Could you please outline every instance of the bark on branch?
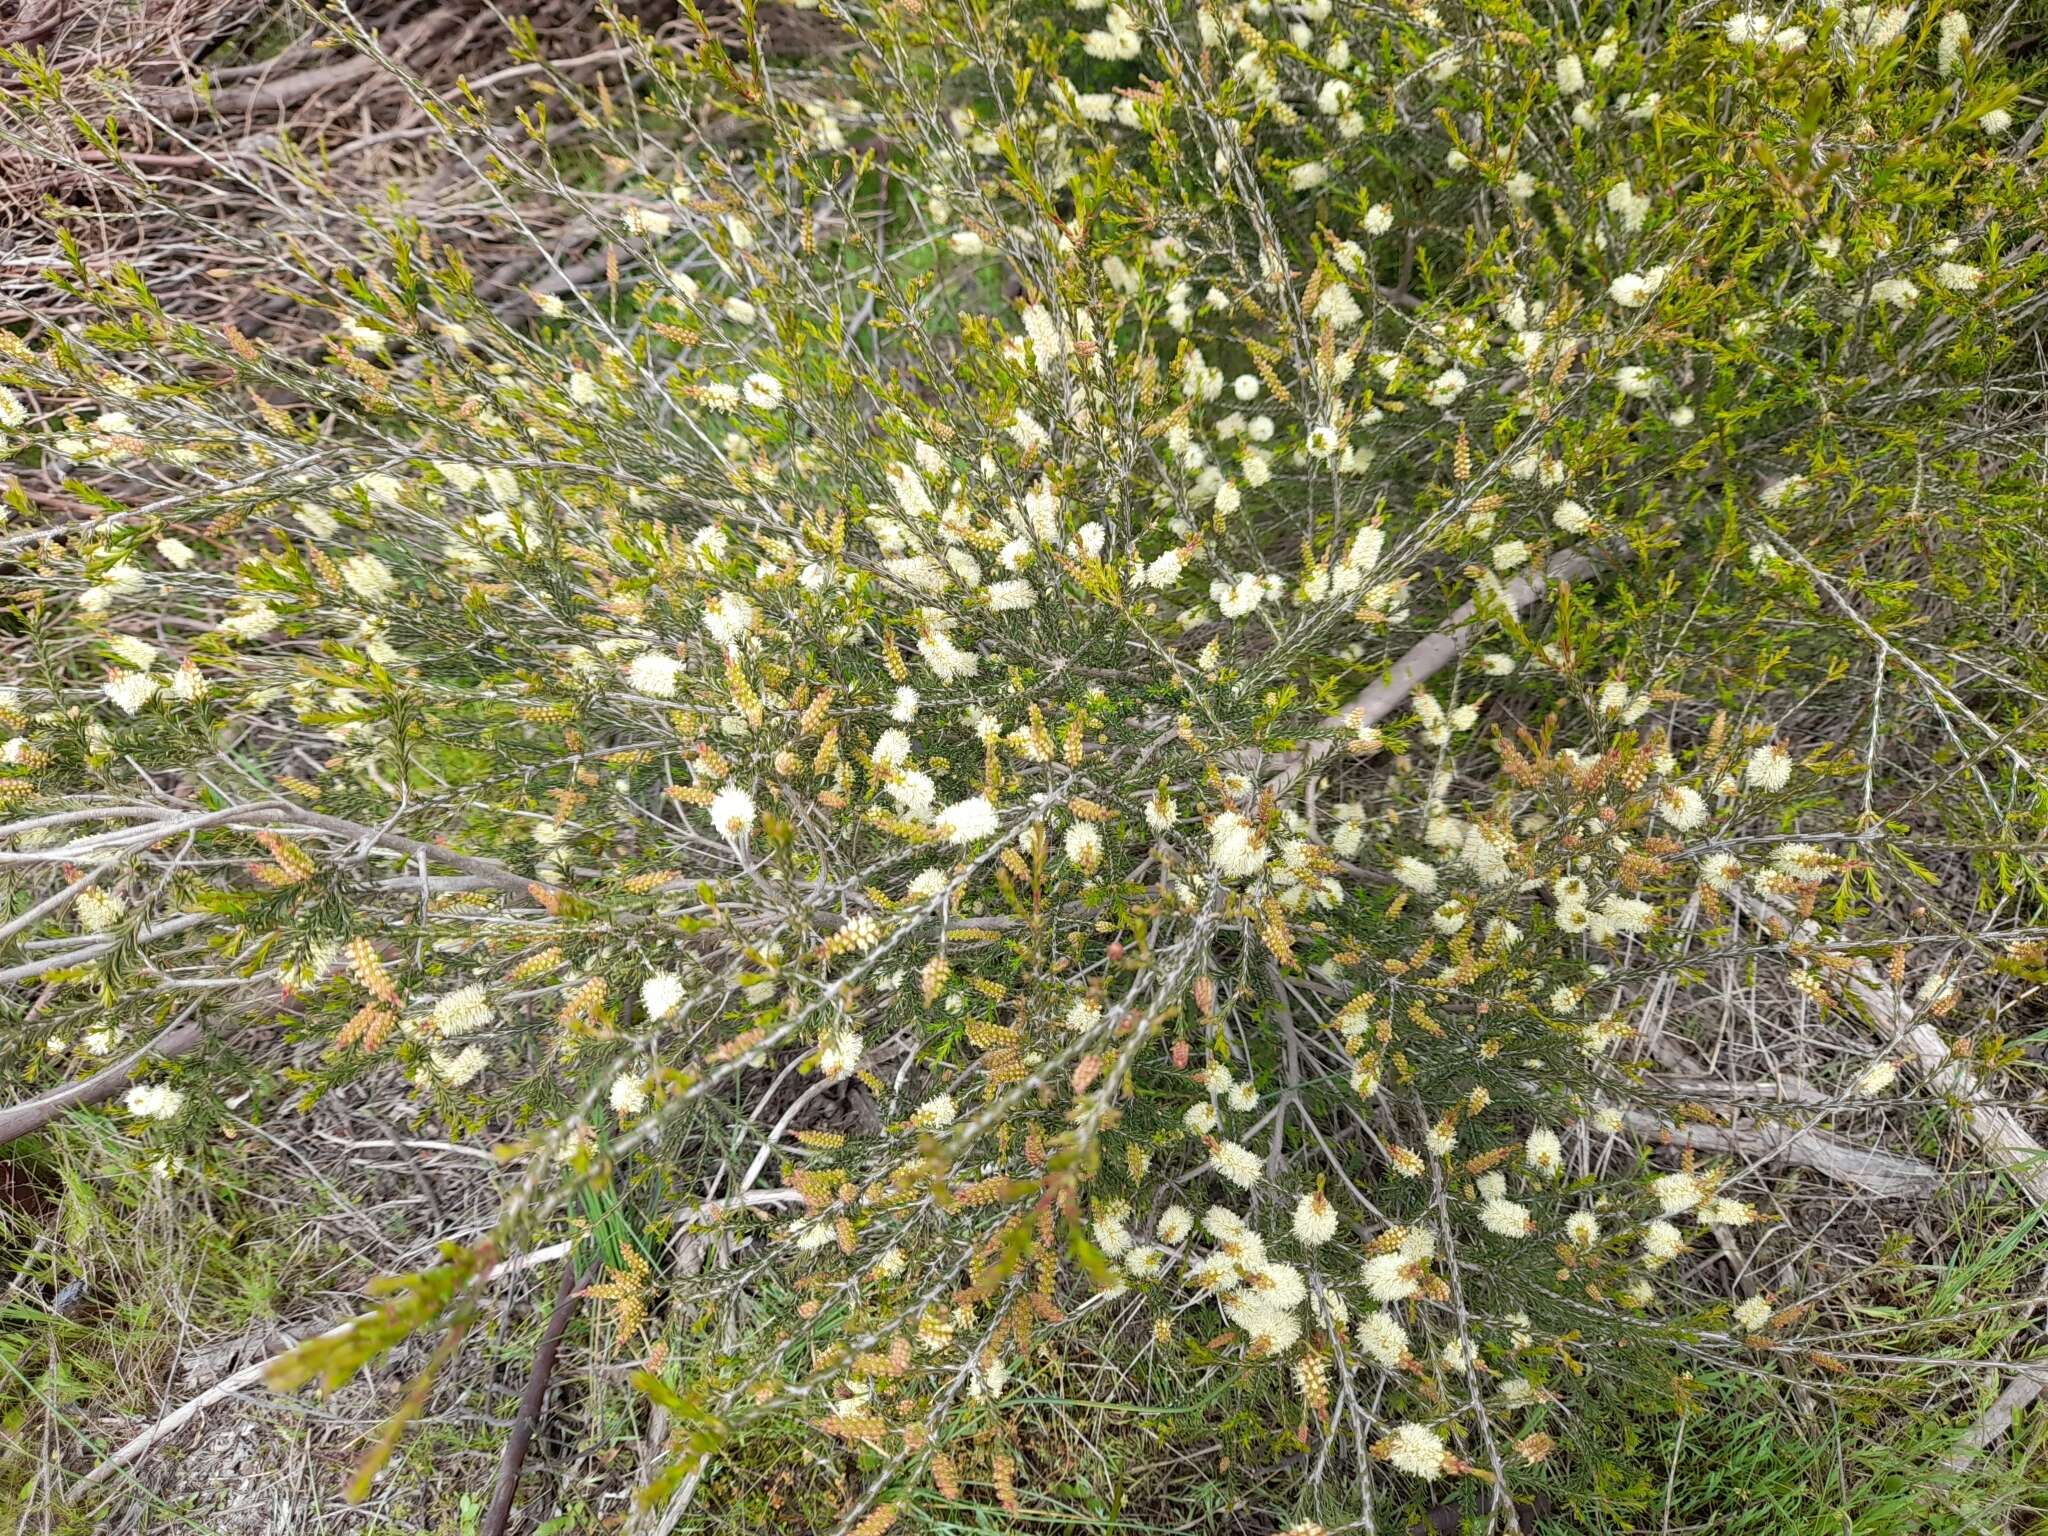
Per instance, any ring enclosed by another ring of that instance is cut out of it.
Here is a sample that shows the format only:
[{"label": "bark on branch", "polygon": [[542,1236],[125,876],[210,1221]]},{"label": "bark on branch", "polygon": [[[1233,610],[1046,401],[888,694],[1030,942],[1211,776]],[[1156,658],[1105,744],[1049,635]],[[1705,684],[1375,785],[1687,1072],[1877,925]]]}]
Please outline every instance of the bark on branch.
[{"label": "bark on branch", "polygon": [[188,1014],[139,1049],[93,1076],[0,1111],[0,1146],[38,1131],[72,1109],[100,1104],[124,1090],[138,1069],[149,1059],[170,1059],[191,1051],[204,1037],[203,1025]]}]

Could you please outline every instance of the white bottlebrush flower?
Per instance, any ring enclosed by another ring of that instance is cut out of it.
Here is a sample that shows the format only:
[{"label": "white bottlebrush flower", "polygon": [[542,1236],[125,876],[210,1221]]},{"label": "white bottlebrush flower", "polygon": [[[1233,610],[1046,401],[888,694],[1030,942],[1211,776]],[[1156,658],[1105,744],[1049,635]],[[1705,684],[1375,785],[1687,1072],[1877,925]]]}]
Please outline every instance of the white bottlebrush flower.
[{"label": "white bottlebrush flower", "polygon": [[1706,1196],[1706,1191],[1692,1174],[1679,1172],[1662,1176],[1652,1181],[1651,1192],[1665,1215],[1677,1214],[1697,1206]]},{"label": "white bottlebrush flower", "polygon": [[958,1113],[957,1106],[951,1095],[942,1093],[926,1100],[917,1108],[912,1117],[913,1123],[922,1129],[942,1129],[956,1122]]},{"label": "white bottlebrush flower", "polygon": [[1745,1299],[1733,1309],[1733,1320],[1746,1331],[1753,1333],[1763,1328],[1772,1315],[1774,1310],[1768,1300],[1761,1295],[1754,1295]]},{"label": "white bottlebrush flower", "polygon": [[1734,891],[1742,879],[1742,865],[1732,855],[1716,853],[1701,861],[1700,868],[1702,881],[1717,892],[1728,893]]},{"label": "white bottlebrush flower", "polygon": [[1676,1226],[1660,1219],[1646,1224],[1642,1238],[1642,1246],[1647,1262],[1654,1267],[1677,1257],[1684,1249],[1684,1236]]},{"label": "white bottlebrush flower", "polygon": [[828,1080],[839,1081],[851,1076],[856,1069],[864,1050],[864,1040],[860,1033],[850,1029],[838,1029],[829,1034],[819,1048],[818,1067]]},{"label": "white bottlebrush flower", "polygon": [[1326,287],[1313,308],[1312,317],[1330,323],[1335,330],[1344,331],[1356,326],[1363,317],[1363,311],[1349,287],[1341,282],[1334,282]]},{"label": "white bottlebrush flower", "polygon": [[1426,403],[1434,407],[1446,407],[1453,403],[1464,393],[1469,383],[1467,375],[1459,369],[1449,368],[1437,375],[1426,387],[1424,395]]},{"label": "white bottlebrush flower", "polygon": [[1217,816],[1211,825],[1210,863],[1227,879],[1247,879],[1261,873],[1270,857],[1270,851],[1263,837],[1236,811],[1225,811]]},{"label": "white bottlebrush flower", "polygon": [[1432,865],[1411,856],[1401,856],[1395,860],[1391,870],[1393,878],[1408,889],[1422,895],[1434,894],[1438,884],[1438,872]]},{"label": "white bottlebrush flower", "polygon": [[1169,548],[1143,568],[1140,579],[1144,585],[1159,590],[1170,587],[1179,580],[1185,569],[1185,560],[1179,548]]},{"label": "white bottlebrush flower", "polygon": [[1647,901],[1611,893],[1602,899],[1598,913],[1617,933],[1635,935],[1648,933],[1656,921],[1656,908]]},{"label": "white bottlebrush flower", "polygon": [[1891,1087],[1897,1079],[1898,1071],[1897,1064],[1889,1059],[1880,1059],[1867,1067],[1857,1078],[1852,1090],[1859,1095],[1872,1096],[1883,1093]]},{"label": "white bottlebrush flower", "polygon": [[1624,178],[1609,189],[1605,197],[1606,206],[1621,222],[1625,230],[1632,233],[1641,230],[1652,205],[1651,197],[1637,193],[1628,180]]},{"label": "white bottlebrush flower", "polygon": [[1716,1196],[1705,1201],[1696,1209],[1695,1216],[1701,1226],[1747,1226],[1757,1218],[1754,1208],[1743,1202],[1724,1196]]},{"label": "white bottlebrush flower", "polygon": [[897,803],[904,815],[914,820],[928,820],[936,800],[937,788],[930,776],[919,770],[903,770],[892,773],[885,784],[886,791]]},{"label": "white bottlebrush flower", "polygon": [[1575,1245],[1582,1248],[1591,1248],[1599,1241],[1600,1235],[1599,1221],[1593,1213],[1581,1211],[1569,1216],[1564,1224],[1567,1238]]},{"label": "white bottlebrush flower", "polygon": [[641,1113],[647,1106],[649,1098],[643,1078],[638,1073],[622,1072],[611,1083],[608,1094],[609,1103],[616,1114],[623,1118]]},{"label": "white bottlebrush flower", "polygon": [[1502,1198],[1485,1200],[1480,1209],[1480,1222],[1490,1231],[1505,1237],[1519,1238],[1530,1235],[1535,1228],[1527,1206]]},{"label": "white bottlebrush flower", "polygon": [[675,697],[683,670],[683,663],[673,656],[649,650],[634,658],[627,668],[627,683],[634,691],[648,696],[667,699]]},{"label": "white bottlebrush flower", "polygon": [[204,698],[210,690],[210,685],[206,677],[190,657],[185,657],[171,678],[167,690],[173,698],[183,703],[190,703]]},{"label": "white bottlebrush flower", "polygon": [[1647,304],[1661,290],[1668,278],[1669,267],[1658,266],[1641,273],[1626,273],[1614,279],[1609,286],[1609,296],[1616,304],[1626,308],[1638,308]]},{"label": "white bottlebrush flower", "polygon": [[1156,834],[1164,834],[1176,824],[1178,807],[1175,798],[1168,793],[1163,783],[1145,803],[1143,814],[1148,827]]},{"label": "white bottlebrush flower", "polygon": [[1063,848],[1067,858],[1085,873],[1091,873],[1099,866],[1102,855],[1102,838],[1097,828],[1085,822],[1076,822],[1067,828],[1063,838]]},{"label": "white bottlebrush flower", "polygon": [[962,845],[978,841],[994,834],[999,827],[999,819],[993,806],[984,796],[974,796],[948,806],[938,814],[935,823],[936,829],[952,843]]},{"label": "white bottlebrush flower", "polygon": [[1971,25],[1967,13],[1959,10],[1948,10],[1940,16],[1937,49],[1937,63],[1942,75],[1954,75],[1960,67],[1964,46],[1970,38]]},{"label": "white bottlebrush flower", "polygon": [[706,601],[702,623],[705,629],[715,642],[724,647],[734,646],[749,633],[756,613],[748,598],[738,594],[721,592],[715,594]]},{"label": "white bottlebrush flower", "polygon": [[1249,1190],[1259,1182],[1263,1174],[1263,1160],[1255,1153],[1234,1141],[1222,1140],[1215,1145],[1209,1159],[1209,1166],[1214,1172],[1239,1188]]},{"label": "white bottlebrush flower", "polygon": [[1421,1290],[1415,1261],[1401,1252],[1375,1255],[1361,1266],[1361,1281],[1376,1301],[1390,1305],[1414,1296]]},{"label": "white bottlebrush flower", "polygon": [[1411,1423],[1398,1426],[1380,1445],[1390,1466],[1429,1482],[1444,1475],[1452,1459],[1441,1437],[1427,1426]]},{"label": "white bottlebrush flower", "polygon": [[634,206],[627,209],[622,220],[629,233],[646,238],[659,239],[668,235],[673,227],[673,220],[667,213],[656,209]]},{"label": "white bottlebrush flower", "polygon": [[1266,595],[1265,585],[1256,573],[1239,573],[1212,582],[1210,586],[1210,598],[1216,602],[1224,618],[1231,619],[1243,618],[1256,610]]},{"label": "white bottlebrush flower", "polygon": [[1561,1141],[1556,1132],[1544,1127],[1538,1127],[1530,1132],[1524,1143],[1524,1163],[1531,1171],[1546,1177],[1553,1177],[1562,1170],[1563,1162]]},{"label": "white bottlebrush flower", "polygon": [[1302,1196],[1296,1203],[1292,1218],[1292,1228],[1295,1236],[1305,1247],[1320,1246],[1334,1236],[1338,1225],[1336,1209],[1319,1190]]},{"label": "white bottlebrush flower", "polygon": [[1660,382],[1657,375],[1650,369],[1635,365],[1626,365],[1617,369],[1614,378],[1614,383],[1618,393],[1631,398],[1647,398],[1657,392]]},{"label": "white bottlebrush flower", "polygon": [[433,1036],[444,1040],[457,1039],[476,1032],[489,1026],[494,1018],[485,987],[480,984],[471,984],[446,993],[436,1000],[429,1017]]},{"label": "white bottlebrush flower", "polygon": [[648,1022],[659,1022],[668,1018],[682,1002],[685,990],[682,981],[672,973],[656,972],[645,978],[640,989],[640,1000]]},{"label": "white bottlebrush flower", "polygon": [[913,757],[913,747],[908,734],[901,729],[891,728],[880,733],[870,750],[870,760],[879,775],[886,777],[905,767]]},{"label": "white bottlebrush flower", "polygon": [[738,844],[748,836],[755,822],[756,808],[752,795],[737,785],[727,785],[719,790],[711,802],[709,814],[714,829],[730,843]]},{"label": "white bottlebrush flower", "polygon": [[1688,786],[1674,785],[1662,788],[1657,795],[1657,810],[1660,817],[1679,832],[1691,832],[1703,825],[1708,817],[1708,808],[1704,797],[1696,790]]},{"label": "white bottlebrush flower", "polygon": [[1411,1345],[1405,1330],[1396,1317],[1384,1311],[1378,1311],[1361,1318],[1355,1328],[1354,1337],[1358,1348],[1364,1355],[1389,1369],[1395,1369],[1411,1352]]},{"label": "white bottlebrush flower", "polygon": [[1750,755],[1745,766],[1744,777],[1749,786],[1769,792],[1781,791],[1789,784],[1793,765],[1790,755],[1781,745],[1774,742],[1759,746]]},{"label": "white bottlebrush flower", "polygon": [[341,563],[340,570],[344,583],[352,593],[366,602],[378,602],[397,589],[397,579],[385,563],[376,555],[366,553],[353,556]]},{"label": "white bottlebrush flower", "polygon": [[771,374],[757,371],[748,375],[741,383],[741,397],[748,405],[761,410],[775,409],[783,403],[785,393],[783,383]]},{"label": "white bottlebrush flower", "polygon": [[1755,11],[1742,9],[1722,19],[1722,30],[1727,41],[1738,46],[1759,44],[1768,40],[1773,29],[1770,18]]},{"label": "white bottlebrush flower", "polygon": [[489,1053],[479,1045],[471,1044],[453,1049],[435,1049],[429,1052],[429,1064],[434,1077],[450,1088],[461,1088],[483,1073],[491,1063]]},{"label": "white bottlebrush flower", "polygon": [[163,680],[150,673],[111,668],[102,690],[106,697],[126,714],[132,716],[138,713],[162,688]]},{"label": "white bottlebrush flower", "polygon": [[1980,268],[1967,264],[1950,261],[1944,261],[1935,268],[1934,279],[1938,286],[1951,292],[1973,292],[1980,286],[1983,274]]},{"label": "white bottlebrush flower", "polygon": [[918,638],[918,649],[921,657],[940,682],[952,682],[979,675],[980,658],[973,652],[964,650],[955,643],[949,634],[936,628]]},{"label": "white bottlebrush flower", "polygon": [[166,1121],[173,1119],[180,1113],[185,1102],[185,1094],[165,1083],[146,1083],[132,1086],[125,1095],[124,1103],[128,1113],[140,1119]]},{"label": "white bottlebrush flower", "polygon": [[1018,409],[1005,430],[1021,450],[1028,454],[1037,452],[1049,444],[1050,436],[1044,426],[1029,412]]},{"label": "white bottlebrush flower", "polygon": [[1160,1242],[1170,1245],[1178,1245],[1187,1238],[1192,1229],[1192,1215],[1187,1208],[1178,1204],[1171,1204],[1161,1213],[1156,1226],[1156,1234]]},{"label": "white bottlebrush flower", "polygon": [[127,903],[118,895],[90,885],[76,898],[75,909],[81,930],[93,934],[107,932],[118,924],[127,912]]},{"label": "white bottlebrush flower", "polygon": [[153,667],[159,654],[157,647],[135,636],[121,635],[108,639],[107,648],[129,667],[145,671]]}]

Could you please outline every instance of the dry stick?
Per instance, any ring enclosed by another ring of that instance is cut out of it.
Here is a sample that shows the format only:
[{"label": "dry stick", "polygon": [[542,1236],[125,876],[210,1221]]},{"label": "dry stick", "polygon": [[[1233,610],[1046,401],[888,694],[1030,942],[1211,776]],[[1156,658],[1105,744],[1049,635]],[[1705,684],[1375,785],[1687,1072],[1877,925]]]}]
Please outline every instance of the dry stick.
[{"label": "dry stick", "polygon": [[[1964,1127],[1992,1161],[2004,1168],[2040,1208],[2048,1211],[2048,1151],[2030,1134],[2013,1111],[1988,1098],[1973,1070],[1953,1057],[1932,1024],[1915,1020],[1901,988],[1890,983],[1867,959],[1858,957],[1844,977],[1847,990],[1892,1040],[1903,1047],[1927,1082],[1956,1107]],[[2048,1388],[2048,1372],[2039,1367],[2024,1366],[1951,1457],[1950,1466],[1961,1466],[2004,1433],[2018,1409]],[[1780,901],[1740,889],[1734,894],[1738,905],[1755,919],[1776,921],[1788,930],[1793,920]]]},{"label": "dry stick", "polygon": [[[34,979],[53,971],[82,965],[116,951],[123,941],[120,934],[72,949],[66,949],[39,959],[0,970],[0,984]],[[216,923],[221,920],[216,913],[199,912],[182,914],[138,931],[131,937],[139,945],[175,935],[208,923]]]},{"label": "dry stick", "polygon": [[1623,1121],[1631,1131],[1660,1145],[1774,1159],[1810,1167],[1842,1182],[1879,1195],[1906,1198],[1927,1198],[1937,1191],[1942,1177],[1936,1168],[1920,1160],[1854,1144],[1822,1132],[1764,1123],[1731,1127],[1674,1122],[1664,1115],[1642,1110],[1622,1111]]},{"label": "dry stick", "polygon": [[[1394,713],[1421,684],[1468,651],[1492,621],[1482,616],[1478,601],[1469,601],[1454,611],[1446,625],[1415,644],[1392,666],[1385,678],[1364,690],[1343,710],[1325,722],[1330,730],[1360,732]],[[1521,576],[1506,584],[1505,591],[1516,613],[1554,586],[1588,576],[1619,551],[1618,547],[1597,543],[1564,549],[1551,557],[1542,573]],[[1339,746],[1336,736],[1318,739],[1285,759],[1269,783],[1276,794],[1282,794]]]},{"label": "dry stick", "polygon": [[[1892,1042],[1902,1046],[1925,1079],[1957,1108],[1964,1128],[1993,1162],[2004,1168],[2039,1207],[2048,1212],[2048,1151],[2030,1134],[2013,1111],[1989,1097],[1971,1068],[1954,1058],[1931,1023],[1913,1020],[1913,1011],[1900,989],[1889,983],[1867,959],[1858,957],[1844,976],[1845,988]],[[1752,916],[1790,928],[1795,918],[1782,904],[1766,896],[1740,890],[1734,893],[1737,904]]]},{"label": "dry stick", "polygon": [[1999,1440],[2009,1429],[2018,1412],[2048,1390],[2048,1366],[2030,1365],[2022,1367],[2000,1395],[1981,1416],[1969,1432],[1964,1435],[1957,1449],[1946,1458],[1946,1465],[1958,1472]]},{"label": "dry stick", "polygon": [[68,885],[0,927],[0,947],[3,947],[17,935],[64,906],[81,892],[100,878],[104,871],[98,867],[86,870]]},{"label": "dry stick", "polygon": [[260,814],[303,826],[361,839],[407,854],[423,855],[483,880],[511,894],[530,896],[535,889],[551,890],[557,888],[550,882],[523,875],[496,861],[457,852],[436,843],[423,841],[290,805],[269,805]]},{"label": "dry stick", "polygon": [[[71,1486],[66,1498],[74,1503],[85,1492],[177,1432],[207,1408],[263,1380],[275,1365],[301,1346],[294,1345],[273,1356],[240,1369],[165,1416],[126,1443]],[[573,1242],[564,1241],[497,1264],[481,1278],[486,1282],[508,1277],[561,1259],[569,1253]],[[352,1318],[314,1337],[326,1341],[343,1337],[358,1327],[378,1320],[384,1313],[381,1308]]]},{"label": "dry stick", "polygon": [[479,1529],[479,1536],[503,1536],[509,1521],[523,1465],[544,1404],[560,1342],[583,1294],[575,1267],[565,1266],[555,1308],[547,1323],[516,1418],[502,1454],[497,1489],[486,1518]]},{"label": "dry stick", "polygon": [[149,1058],[169,1059],[189,1052],[204,1038],[203,1026],[188,1013],[139,1049],[91,1077],[0,1111],[0,1146],[40,1130],[72,1108],[95,1105],[109,1099],[126,1087],[135,1071]]},{"label": "dry stick", "polygon": [[[136,1436],[73,1485],[67,1497],[75,1502],[79,1495],[170,1436],[212,1405],[264,1379],[273,1367],[300,1347],[296,1344],[263,1361],[241,1368]],[[802,1196],[792,1189],[753,1192],[738,1199],[708,1201],[689,1210],[690,1219],[709,1220],[743,1209],[769,1205],[801,1203]],[[552,1263],[569,1255],[574,1241],[564,1241],[501,1262],[480,1277],[478,1283],[488,1283]],[[381,1318],[382,1308],[349,1319],[315,1337],[323,1340],[346,1336],[351,1330]]]}]

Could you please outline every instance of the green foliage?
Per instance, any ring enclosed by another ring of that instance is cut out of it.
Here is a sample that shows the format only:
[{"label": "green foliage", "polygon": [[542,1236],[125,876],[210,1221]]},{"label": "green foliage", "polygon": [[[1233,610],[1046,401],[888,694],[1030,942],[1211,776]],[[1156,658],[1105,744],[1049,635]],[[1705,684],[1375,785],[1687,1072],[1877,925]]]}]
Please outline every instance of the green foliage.
[{"label": "green foliage", "polygon": [[[1915,1474],[1951,1443],[1876,1427],[1954,1381],[1921,1373],[1910,1328],[1874,1346],[1819,1234],[1885,1275],[1883,1220],[1825,1160],[1746,1153],[1734,1116],[1784,1117],[1783,1081],[1813,1143],[1954,1140],[1942,1096],[1897,1075],[1907,1023],[1958,1021],[1957,1054],[2021,1091],[2036,1073],[2020,988],[2041,969],[2041,568],[2039,171],[1994,18],[1857,8],[1783,14],[1164,4],[1088,11],[930,1],[819,13],[813,54],[770,55],[751,11],[671,48],[617,22],[633,88],[589,89],[539,58],[517,158],[474,92],[419,103],[511,227],[528,199],[572,209],[603,241],[602,263],[503,305],[431,220],[356,210],[348,262],[312,227],[282,229],[267,280],[332,325],[316,350],[194,322],[134,269],[53,274],[88,320],[0,335],[0,421],[24,481],[85,514],[8,534],[7,981],[47,990],[8,1040],[25,1085],[143,1042],[199,998],[210,1043],[130,1090],[119,1119],[176,1189],[213,1175],[230,1081],[277,1126],[376,1086],[459,1141],[498,1142],[516,1180],[490,1235],[392,1282],[378,1311],[285,1357],[269,1380],[332,1391],[400,1351],[409,1384],[352,1485],[360,1496],[457,1367],[497,1256],[565,1237],[604,1268],[594,1343],[625,1361],[660,1446],[635,1516],[878,1533],[893,1515],[933,1529],[1403,1527],[1438,1504],[1484,1525],[1528,1498],[1582,1530],[1706,1521],[1755,1488],[1754,1522],[1907,1530]],[[1954,1293],[1904,1285],[1896,1307],[1926,1328],[2026,1233],[1954,1254]],[[25,111],[65,112],[65,82],[12,54]],[[1827,1400],[1862,1439],[1795,1428],[1784,1397]],[[80,146],[130,170],[119,135],[72,115]]]}]

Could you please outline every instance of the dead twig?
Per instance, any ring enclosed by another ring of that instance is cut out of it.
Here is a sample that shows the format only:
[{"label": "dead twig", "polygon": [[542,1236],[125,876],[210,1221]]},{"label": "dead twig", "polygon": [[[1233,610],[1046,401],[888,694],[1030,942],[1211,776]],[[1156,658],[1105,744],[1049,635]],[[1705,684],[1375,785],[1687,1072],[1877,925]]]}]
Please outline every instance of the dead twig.
[{"label": "dead twig", "polygon": [[[1456,609],[1443,627],[1421,639],[1397,660],[1382,679],[1361,692],[1352,702],[1325,723],[1332,733],[1360,733],[1397,711],[1419,686],[1472,648],[1491,622],[1476,600]],[[1595,542],[1554,553],[1542,572],[1518,577],[1503,587],[1510,606],[1516,611],[1545,595],[1551,588],[1587,577],[1613,558],[1619,551]],[[1319,739],[1280,760],[1268,783],[1275,793],[1282,794],[1338,748],[1339,734]]]},{"label": "dead twig", "polygon": [[2048,1365],[2021,1366],[2013,1379],[1959,1442],[1958,1448],[1946,1458],[1946,1465],[1954,1470],[1961,1470],[2005,1435],[2019,1412],[2048,1390]]},{"label": "dead twig", "polygon": [[1688,1123],[1676,1124],[1664,1116],[1646,1110],[1624,1110],[1621,1117],[1630,1131],[1667,1146],[1772,1159],[1812,1168],[1840,1182],[1881,1195],[1898,1198],[1927,1198],[1938,1190],[1942,1177],[1939,1170],[1919,1160],[1871,1148],[1861,1147],[1824,1132],[1769,1123],[1723,1126]]},{"label": "dead twig", "polygon": [[582,1278],[573,1266],[565,1266],[556,1304],[541,1339],[517,1415],[503,1451],[495,1496],[480,1529],[480,1536],[503,1536],[509,1521],[523,1465],[545,1401],[561,1339],[580,1302]]},{"label": "dead twig", "polygon": [[[2010,1109],[1989,1097],[1973,1070],[1953,1056],[1933,1025],[1917,1018],[1902,989],[1880,974],[1872,962],[1859,957],[1841,974],[1844,989],[1894,1046],[1902,1050],[1924,1079],[1956,1108],[1962,1126],[1992,1162],[2004,1169],[2038,1207],[2048,1211],[2048,1152]],[[1748,891],[1737,891],[1736,905],[1783,936],[1793,926],[1793,915],[1776,899]]]},{"label": "dead twig", "polygon": [[[274,1366],[300,1346],[296,1343],[281,1352],[242,1368],[164,1416],[140,1434],[132,1438],[73,1484],[66,1497],[75,1503],[81,1495],[173,1435],[211,1406],[263,1381]],[[572,1242],[564,1241],[497,1264],[481,1278],[485,1283],[505,1278],[557,1261],[570,1253]],[[380,1310],[358,1315],[315,1336],[323,1340],[343,1337],[354,1329],[381,1317]]]},{"label": "dead twig", "polygon": [[189,1011],[145,1045],[91,1077],[0,1111],[0,1146],[40,1130],[72,1109],[99,1104],[121,1092],[147,1059],[167,1060],[190,1052],[204,1037],[204,1027],[192,1016],[196,1009]]}]

